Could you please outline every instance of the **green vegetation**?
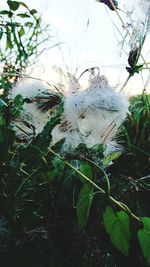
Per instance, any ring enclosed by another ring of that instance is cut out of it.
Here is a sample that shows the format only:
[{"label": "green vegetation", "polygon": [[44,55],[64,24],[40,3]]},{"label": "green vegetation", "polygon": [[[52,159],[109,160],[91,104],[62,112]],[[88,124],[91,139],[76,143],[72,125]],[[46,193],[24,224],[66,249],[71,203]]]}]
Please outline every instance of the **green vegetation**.
[{"label": "green vegetation", "polygon": [[[89,267],[104,266],[108,267],[137,266],[145,267],[150,265],[150,214],[149,203],[150,177],[148,173],[150,140],[149,132],[150,126],[150,99],[144,90],[141,96],[131,98],[130,113],[123,126],[119,141],[126,148],[122,155],[116,152],[104,158],[103,153],[104,149],[103,145],[97,145],[88,150],[84,144],[80,144],[74,153],[69,153],[62,156],[61,151],[64,140],[50,147],[52,129],[60,122],[60,118],[63,111],[63,102],[59,107],[56,114],[45,126],[42,132],[29,143],[21,144],[17,140],[13,122],[20,114],[24,100],[19,94],[13,101],[9,99],[8,94],[13,83],[17,81],[18,77],[17,73],[21,73],[29,63],[33,61],[43,43],[47,40],[48,28],[42,28],[40,17],[35,9],[30,10],[24,2],[8,1],[8,10],[0,10],[1,30],[0,35],[1,41],[6,44],[4,50],[0,49],[0,57],[3,64],[3,70],[0,77],[0,89],[5,89],[0,99],[0,259],[3,267],[13,266],[18,267],[43,267],[50,266],[55,267],[78,266]],[[41,42],[41,35],[44,31],[46,37]],[[20,13],[19,7],[25,8],[24,13]],[[16,21],[16,17],[22,20]]]}]

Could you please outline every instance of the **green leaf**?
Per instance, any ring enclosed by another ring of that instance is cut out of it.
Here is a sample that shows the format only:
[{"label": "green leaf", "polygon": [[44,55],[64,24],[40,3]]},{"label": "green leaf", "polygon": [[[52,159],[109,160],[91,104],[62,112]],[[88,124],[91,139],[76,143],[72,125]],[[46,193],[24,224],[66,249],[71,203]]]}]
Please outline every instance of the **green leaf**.
[{"label": "green leaf", "polygon": [[54,144],[52,147],[52,148],[56,153],[60,153],[61,150],[65,140],[65,138],[62,139]]},{"label": "green leaf", "polygon": [[134,70],[135,73],[139,73],[143,68],[143,64],[139,65],[136,65],[133,70]]},{"label": "green leaf", "polygon": [[19,4],[28,9],[29,9],[27,5],[23,2],[19,2]]},{"label": "green leaf", "polygon": [[130,240],[131,236],[130,229],[130,222],[129,217],[127,213],[123,211],[120,211],[116,213],[114,211],[111,207],[107,207],[103,214],[103,220],[106,231],[110,236],[110,237],[112,244],[126,256],[127,256],[129,251],[130,245]]},{"label": "green leaf", "polygon": [[11,147],[14,142],[15,134],[15,133],[11,127],[6,127],[5,124],[2,128],[1,126],[0,133],[0,163],[2,159],[3,163],[7,158],[9,155],[8,150],[9,152],[10,145]]},{"label": "green leaf", "polygon": [[13,47],[12,40],[11,39],[11,35],[8,31],[7,33],[6,42],[6,49],[12,49]]},{"label": "green leaf", "polygon": [[120,152],[114,152],[110,154],[106,157],[103,159],[103,166],[107,166],[114,160],[118,159],[122,153],[123,152],[118,151]]},{"label": "green leaf", "polygon": [[80,191],[77,203],[77,215],[78,223],[79,227],[81,230],[86,226],[89,215],[89,213],[93,198],[93,191],[90,184],[88,183],[84,183]]},{"label": "green leaf", "polygon": [[16,117],[17,118],[20,114],[23,108],[24,107],[22,107],[24,102],[23,99],[22,95],[18,94],[14,99],[13,104],[11,110],[11,115],[14,117],[12,118]]},{"label": "green leaf", "polygon": [[23,161],[29,166],[34,169],[42,163],[40,162],[44,160],[46,164],[45,157],[47,155],[49,146],[51,142],[52,138],[51,132],[56,125],[60,123],[61,118],[62,107],[60,107],[61,110],[59,110],[55,117],[51,118],[51,120],[47,122],[42,132],[37,135],[30,144],[26,147],[20,147],[19,150],[20,155]]},{"label": "green leaf", "polygon": [[6,107],[7,106],[6,102],[4,102],[0,97],[0,109],[2,107]]},{"label": "green leaf", "polygon": [[23,27],[21,27],[21,28],[18,32],[18,33],[20,37],[24,35],[25,33],[25,31]]},{"label": "green leaf", "polygon": [[25,25],[27,27],[32,27],[33,25],[33,23],[31,22],[26,22]]},{"label": "green leaf", "polygon": [[47,178],[49,182],[52,182],[53,181],[57,174],[57,170],[55,169],[52,170],[48,172],[47,173]]},{"label": "green leaf", "polygon": [[44,153],[46,153],[48,150],[48,148],[52,138],[51,134],[52,130],[56,125],[60,123],[60,114],[56,114],[56,116],[50,119],[52,120],[48,121],[44,128],[42,132],[38,134],[34,140],[33,139],[32,145],[36,146]]},{"label": "green leaf", "polygon": [[6,10],[2,10],[1,12],[0,10],[0,15],[8,15],[10,17],[14,14],[10,11]]},{"label": "green leaf", "polygon": [[24,103],[23,98],[21,94],[20,94],[16,95],[16,97],[14,99],[14,103],[17,107],[23,104]]},{"label": "green leaf", "polygon": [[1,27],[0,32],[0,41],[2,39],[3,33],[3,29]]},{"label": "green leaf", "polygon": [[[93,174],[92,168],[89,164],[85,163],[81,163],[80,166],[79,171],[80,169],[80,173],[81,172],[91,180],[92,180]],[[79,176],[80,179],[83,183],[87,181],[80,175]]]},{"label": "green leaf", "polygon": [[105,145],[103,144],[96,144],[92,147],[92,151],[96,153],[96,152],[100,152],[103,153],[105,149]]},{"label": "green leaf", "polygon": [[38,10],[33,9],[29,11],[31,12],[30,13],[33,15],[38,12],[36,11]]},{"label": "green leaf", "polygon": [[16,15],[19,17],[24,18],[30,18],[30,16],[26,13],[20,13]]},{"label": "green leaf", "polygon": [[52,162],[54,166],[58,172],[62,172],[64,168],[65,164],[64,161],[63,161],[57,157],[55,157],[52,161]]},{"label": "green leaf", "polygon": [[138,230],[137,234],[139,242],[143,252],[143,254],[147,261],[150,266],[150,218],[144,217],[140,220],[142,220],[144,226],[143,229]]},{"label": "green leaf", "polygon": [[103,220],[105,228],[107,233],[110,234],[112,233],[112,229],[115,221],[116,221],[116,216],[112,208],[110,207],[106,207],[106,208],[103,214]]},{"label": "green leaf", "polygon": [[8,0],[7,3],[9,6],[11,10],[16,11],[19,7],[19,2],[15,1]]}]

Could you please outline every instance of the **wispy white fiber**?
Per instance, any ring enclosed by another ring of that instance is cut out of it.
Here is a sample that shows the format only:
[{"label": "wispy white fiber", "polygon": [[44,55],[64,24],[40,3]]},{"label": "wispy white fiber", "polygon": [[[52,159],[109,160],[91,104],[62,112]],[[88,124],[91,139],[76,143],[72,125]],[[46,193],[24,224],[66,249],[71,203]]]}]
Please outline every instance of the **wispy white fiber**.
[{"label": "wispy white fiber", "polygon": [[129,13],[127,11],[130,20],[129,24],[131,28],[131,35],[132,37],[130,41],[131,49],[133,49],[136,47],[138,48],[142,43],[143,41],[150,29],[150,1],[148,0],[137,0],[133,2],[133,12]]},{"label": "wispy white fiber", "polygon": [[[33,133],[33,130],[35,130],[35,134],[37,134],[41,132],[49,119],[51,118],[50,112],[42,112],[39,108],[38,104],[36,103],[24,103],[23,108],[23,110],[20,117],[16,122],[15,120],[15,124],[22,128],[29,134]],[[35,97],[40,96],[44,93],[51,90],[47,87],[49,86],[43,82],[39,81],[35,81],[28,79],[20,79],[20,81],[12,88],[10,96],[11,98],[15,98],[16,95],[21,94],[24,99],[27,98],[32,99]],[[26,122],[32,126],[34,126],[30,128],[25,126],[26,125],[22,122]],[[25,135],[19,129],[18,131],[19,135]]]},{"label": "wispy white fiber", "polygon": [[[95,73],[93,69],[91,69],[89,84],[85,90],[82,89],[77,78],[70,74],[68,74],[70,91],[66,94],[64,91],[64,111],[62,117],[61,123],[54,128],[52,132],[52,144],[54,144],[63,138],[65,138],[65,142],[62,150],[74,150],[80,143],[84,143],[87,147],[91,147],[96,144],[105,144],[107,148],[106,147],[107,154],[114,150],[115,146],[115,137],[119,127],[126,117],[128,110],[128,102],[125,97],[115,91],[110,87],[106,78],[98,73]],[[21,117],[24,121],[25,119],[35,127],[35,133],[37,134],[42,131],[46,123],[52,116],[49,111],[45,112],[41,111],[36,103],[25,103],[23,109]],[[14,87],[12,91],[11,97],[13,97],[19,93],[24,97],[31,98],[41,94],[48,89],[46,85],[39,82],[30,82],[22,80]]]},{"label": "wispy white fiber", "polygon": [[87,147],[91,147],[96,144],[102,143],[107,145],[107,147],[114,146],[113,142],[115,138],[118,128],[126,117],[128,110],[128,101],[120,94],[114,91],[108,84],[106,78],[98,74],[94,75],[92,73],[88,88],[83,91],[77,91],[72,92],[69,96],[65,97],[64,104],[64,113],[61,125],[58,125],[53,131],[53,143],[57,142],[59,139],[64,137],[66,138],[64,146],[64,150],[73,149],[81,143],[85,143]]}]

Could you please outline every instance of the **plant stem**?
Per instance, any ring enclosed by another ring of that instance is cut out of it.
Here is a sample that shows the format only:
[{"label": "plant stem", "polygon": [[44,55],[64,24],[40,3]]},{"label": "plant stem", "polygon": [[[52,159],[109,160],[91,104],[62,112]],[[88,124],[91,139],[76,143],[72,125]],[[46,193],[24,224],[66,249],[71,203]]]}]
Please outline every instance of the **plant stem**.
[{"label": "plant stem", "polygon": [[110,190],[111,190],[109,178],[105,171],[97,164],[93,161],[83,156],[84,157],[81,157],[82,160],[82,158],[87,161],[93,165],[97,168],[102,172],[103,172],[104,175],[107,183],[107,193],[110,198]]},{"label": "plant stem", "polygon": [[41,164],[30,174],[26,172],[26,171],[21,168],[20,167],[20,171],[24,174],[28,176],[27,177],[19,186],[15,193],[15,198],[17,196],[24,186],[30,179],[37,171],[41,166],[43,164]]},{"label": "plant stem", "polygon": [[[101,193],[106,194],[107,194],[105,190],[104,190],[91,180],[81,172],[77,169],[71,164],[65,160],[63,158],[50,148],[48,149],[50,153],[51,153],[57,157],[61,160],[64,161],[65,165],[66,165],[72,169],[81,176],[87,181],[100,191]],[[140,222],[141,221],[139,217],[138,217],[133,213],[131,211],[125,204],[118,201],[114,198],[111,196],[109,196],[109,199],[115,204],[128,213],[131,217]],[[94,166],[98,166],[100,168],[95,162],[96,165]]]},{"label": "plant stem", "polygon": [[51,87],[51,84],[47,81],[43,80],[43,79],[31,76],[24,73],[12,72],[14,73],[4,72],[0,72],[0,76],[8,76],[8,75],[13,77],[14,76],[22,77],[23,78],[27,78],[40,81],[44,82],[49,86]]}]

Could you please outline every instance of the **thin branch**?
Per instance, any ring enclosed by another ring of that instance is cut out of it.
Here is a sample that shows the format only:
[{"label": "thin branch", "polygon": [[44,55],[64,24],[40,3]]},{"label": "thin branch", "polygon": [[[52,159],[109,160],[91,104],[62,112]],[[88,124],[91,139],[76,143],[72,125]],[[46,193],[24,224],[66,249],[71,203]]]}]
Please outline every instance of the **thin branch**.
[{"label": "thin branch", "polygon": [[[81,176],[87,181],[100,191],[101,193],[106,194],[105,190],[104,190],[91,180],[81,172],[77,169],[71,164],[63,159],[63,158],[50,148],[49,147],[49,152],[56,156],[57,157],[61,160],[64,161],[65,165],[66,165],[72,169]],[[114,198],[111,196],[108,198],[115,204],[129,214],[131,217],[140,222],[141,221],[139,217],[138,217],[133,213],[131,211],[125,204],[118,201]]]},{"label": "thin branch", "polygon": [[35,80],[37,80],[47,83],[51,88],[52,86],[48,81],[42,80],[44,79],[34,77],[29,75],[23,74],[16,72],[11,73],[7,72],[0,72],[0,76],[10,76],[14,77],[15,76],[27,78]]}]

